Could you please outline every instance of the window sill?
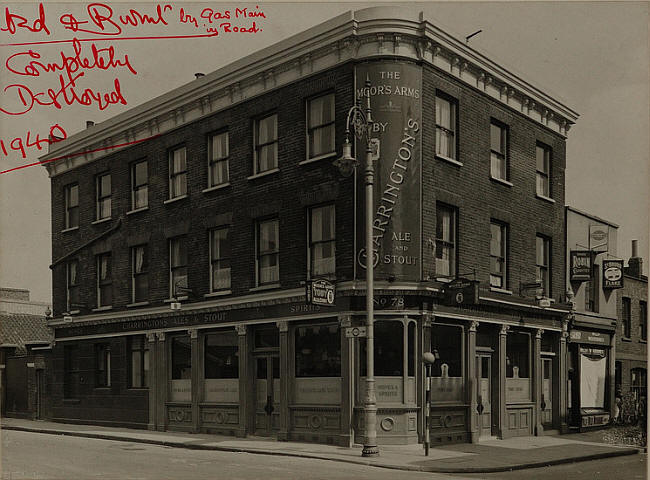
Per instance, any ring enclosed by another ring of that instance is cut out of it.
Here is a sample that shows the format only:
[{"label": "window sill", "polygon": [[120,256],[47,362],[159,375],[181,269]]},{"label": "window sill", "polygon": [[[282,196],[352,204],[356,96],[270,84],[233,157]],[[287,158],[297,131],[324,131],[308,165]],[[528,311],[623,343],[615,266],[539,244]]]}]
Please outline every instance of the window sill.
[{"label": "window sill", "polygon": [[111,217],[106,217],[92,222],[92,223],[90,224],[95,225],[107,222],[111,220]]},{"label": "window sill", "polygon": [[621,337],[621,340],[625,342],[632,342],[632,339],[629,337]]},{"label": "window sill", "polygon": [[70,310],[72,311],[66,313],[69,315],[73,315],[81,313],[80,312],[80,310]]},{"label": "window sill", "polygon": [[511,290],[494,287],[491,286],[490,289],[491,292],[501,293],[503,294],[512,295],[513,293]]},{"label": "window sill", "polygon": [[188,198],[188,195],[186,194],[184,195],[178,196],[164,201],[163,204],[168,204],[172,203]]},{"label": "window sill", "polygon": [[277,167],[276,168],[252,175],[247,177],[247,180],[252,180],[270,175],[276,173],[280,171]]},{"label": "window sill", "polygon": [[316,162],[327,159],[336,157],[336,152],[329,152],[331,153],[324,154],[316,157],[310,158],[303,160],[298,163],[300,165],[304,165]]},{"label": "window sill", "polygon": [[641,339],[639,339],[639,343],[646,344],[647,344],[647,340]]},{"label": "window sill", "polygon": [[162,301],[165,303],[180,302],[186,300],[190,297],[186,296],[179,296],[181,297],[173,298],[169,298]]},{"label": "window sill", "polygon": [[506,180],[491,176],[490,175],[490,180],[504,185],[509,187],[513,187],[513,183],[510,182]]},{"label": "window sill", "polygon": [[446,156],[440,155],[436,154],[438,155],[435,155],[435,158],[441,160],[459,167],[463,166],[463,163],[459,161]]},{"label": "window sill", "polygon": [[70,227],[65,229],[60,232],[62,233],[66,233],[79,230],[79,226],[74,226],[76,227]]},{"label": "window sill", "polygon": [[131,387],[127,387],[127,391],[132,391],[139,392],[146,391],[150,388],[148,386],[138,387],[133,387],[129,386]]},{"label": "window sill", "polygon": [[98,307],[91,310],[93,312],[99,312],[112,310],[113,307],[111,306],[101,306],[103,307]]},{"label": "window sill", "polygon": [[556,203],[555,200],[549,197],[539,194],[536,193],[536,198],[543,200],[550,203]]},{"label": "window sill", "polygon": [[139,302],[131,303],[126,305],[127,308],[133,308],[150,305],[148,301],[142,301],[144,302]]},{"label": "window sill", "polygon": [[231,295],[232,291],[230,289],[226,290],[222,290],[204,294],[204,298],[209,298],[222,296]]},{"label": "window sill", "polygon": [[96,386],[93,388],[96,392],[98,390],[101,391],[107,391],[111,389],[111,386],[107,386],[103,385],[104,386]]},{"label": "window sill", "polygon": [[226,182],[226,183],[221,184],[210,187],[207,188],[202,190],[202,193],[206,193],[219,190],[227,187],[231,186],[230,182]]},{"label": "window sill", "polygon": [[249,292],[253,292],[267,290],[279,288],[281,287],[281,283],[275,283],[271,284],[268,284],[255,287],[249,289]]},{"label": "window sill", "polygon": [[131,215],[140,212],[146,211],[150,208],[147,206],[143,207],[142,207],[128,211],[127,210],[126,215]]},{"label": "window sill", "polygon": [[78,404],[80,403],[80,399],[75,399],[69,398],[67,399],[63,399],[63,404]]}]

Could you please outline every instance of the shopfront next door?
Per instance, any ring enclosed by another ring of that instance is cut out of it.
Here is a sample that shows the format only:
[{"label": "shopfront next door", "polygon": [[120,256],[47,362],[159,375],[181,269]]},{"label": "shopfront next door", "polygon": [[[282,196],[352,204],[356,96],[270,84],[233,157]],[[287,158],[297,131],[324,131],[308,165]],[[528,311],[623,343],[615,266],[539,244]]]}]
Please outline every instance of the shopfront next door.
[{"label": "shopfront next door", "polygon": [[477,402],[479,438],[487,438],[492,436],[492,414],[491,410],[492,384],[491,377],[492,363],[492,355],[489,353],[480,353],[476,355],[476,373],[477,395],[478,395]]},{"label": "shopfront next door", "polygon": [[256,380],[255,384],[256,394],[256,403],[255,426],[256,434],[265,436],[274,434],[278,430],[280,411],[280,363],[278,354],[263,354],[255,357]]}]

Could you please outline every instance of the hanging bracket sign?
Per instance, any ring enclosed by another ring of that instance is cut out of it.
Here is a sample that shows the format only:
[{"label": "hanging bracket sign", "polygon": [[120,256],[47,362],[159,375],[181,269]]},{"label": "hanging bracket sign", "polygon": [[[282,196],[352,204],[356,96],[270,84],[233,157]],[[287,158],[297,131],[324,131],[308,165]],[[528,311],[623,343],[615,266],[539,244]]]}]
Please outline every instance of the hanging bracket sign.
[{"label": "hanging bracket sign", "polygon": [[306,281],[306,299],[308,304],[329,306],[333,306],[335,302],[335,286],[332,282],[322,279],[317,280]]}]

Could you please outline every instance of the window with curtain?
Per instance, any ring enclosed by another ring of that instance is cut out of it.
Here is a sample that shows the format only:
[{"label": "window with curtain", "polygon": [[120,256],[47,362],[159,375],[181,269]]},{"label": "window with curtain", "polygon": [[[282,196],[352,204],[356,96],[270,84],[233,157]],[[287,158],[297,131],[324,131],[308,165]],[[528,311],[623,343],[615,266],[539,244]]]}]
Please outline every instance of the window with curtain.
[{"label": "window with curtain", "polygon": [[255,122],[255,174],[260,173],[277,168],[278,164],[278,150],[277,114],[273,114],[260,119]]},{"label": "window with curtain", "polygon": [[551,148],[548,146],[541,143],[537,143],[536,148],[536,193],[539,195],[551,198],[551,184],[550,180],[551,156]]},{"label": "window with curtain", "polygon": [[79,185],[75,183],[64,187],[65,203],[65,228],[73,228],[79,226]]},{"label": "window with curtain", "polygon": [[456,159],[456,126],[457,104],[456,100],[448,96],[438,92],[435,99],[436,133],[436,155],[451,159]]},{"label": "window with curtain", "polygon": [[276,218],[271,220],[259,221],[257,224],[257,254],[256,258],[257,268],[257,281],[259,285],[275,283],[279,281],[279,222]]},{"label": "window with curtain", "polygon": [[66,263],[66,275],[67,297],[67,308],[68,312],[76,310],[79,306],[80,301],[79,290],[79,283],[78,272],[79,264],[78,260],[74,259]]},{"label": "window with curtain", "polygon": [[112,305],[112,271],[111,252],[101,254],[96,257],[97,265],[97,306],[100,307]]},{"label": "window with curtain", "polygon": [[210,136],[208,148],[209,156],[209,187],[217,186],[229,182],[229,133],[227,132],[221,132]]},{"label": "window with curtain", "polygon": [[96,219],[99,220],[109,218],[111,217],[111,175],[107,173],[96,176]]},{"label": "window with curtain", "polygon": [[580,407],[585,408],[604,408],[605,404],[605,389],[607,381],[607,359],[605,350],[593,348],[586,348],[580,347]]},{"label": "window with curtain", "polygon": [[184,294],[182,291],[183,288],[188,288],[188,261],[186,243],[186,237],[177,237],[169,240],[170,262],[170,297],[175,298]]},{"label": "window with curtain", "polygon": [[134,210],[147,207],[148,205],[148,165],[146,160],[133,163],[131,170],[131,185],[132,193],[131,208]]},{"label": "window with curtain", "polygon": [[295,377],[341,377],[341,343],[338,325],[332,324],[330,325],[320,325],[300,326],[295,329]]},{"label": "window with curtain", "polygon": [[452,278],[456,276],[457,250],[456,233],[457,212],[455,208],[441,203],[436,203],[436,242],[435,247],[436,269],[436,275],[450,277]]},{"label": "window with curtain", "polygon": [[136,336],[132,336],[128,338],[129,364],[129,388],[141,388],[148,387],[149,379],[149,352],[144,334]]},{"label": "window with curtain", "polygon": [[328,205],[326,206],[316,207],[309,209],[310,217],[309,243],[310,277],[335,276],[335,249],[336,245],[335,230],[335,209],[334,205]]},{"label": "window with curtain", "polygon": [[334,113],[335,103],[335,95],[332,93],[308,100],[308,158],[313,158],[335,152],[335,117]]},{"label": "window with curtain", "polygon": [[507,144],[507,129],[508,128],[492,119],[490,126],[490,138],[491,160],[491,176],[496,179],[507,180],[508,171]]},{"label": "window with curtain", "polygon": [[507,249],[506,243],[507,239],[507,225],[498,222],[492,221],[490,225],[490,231],[491,235],[490,244],[490,286],[492,287],[505,289],[507,286],[507,259],[506,255]]},{"label": "window with curtain", "polygon": [[149,294],[148,258],[147,245],[140,245],[132,248],[132,301],[135,303],[144,302],[148,300]]},{"label": "window with curtain", "polygon": [[550,254],[550,241],[548,238],[541,235],[536,235],[536,280],[540,283],[543,290],[543,295],[548,296],[551,294],[550,289],[549,264]]},{"label": "window with curtain", "polygon": [[186,149],[185,146],[173,149],[169,152],[169,199],[171,199],[182,196],[187,195],[187,172]]},{"label": "window with curtain", "polygon": [[226,290],[231,287],[231,268],[230,264],[231,258],[231,248],[229,235],[230,227],[222,227],[210,231],[210,258],[211,280],[211,291]]}]

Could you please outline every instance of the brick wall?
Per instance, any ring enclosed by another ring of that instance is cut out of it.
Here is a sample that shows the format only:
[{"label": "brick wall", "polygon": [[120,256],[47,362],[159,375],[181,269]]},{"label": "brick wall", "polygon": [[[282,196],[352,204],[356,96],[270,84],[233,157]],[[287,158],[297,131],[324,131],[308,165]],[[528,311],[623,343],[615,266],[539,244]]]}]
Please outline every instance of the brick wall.
[{"label": "brick wall", "polygon": [[25,301],[29,301],[30,294],[29,290],[23,289],[0,288],[0,299],[7,299]]},{"label": "brick wall", "polygon": [[[643,279],[626,275],[624,279],[624,288],[617,291],[617,316],[618,320],[616,336],[616,361],[620,362],[621,374],[621,389],[623,393],[628,392],[631,384],[631,368],[642,368],[647,370],[647,341],[641,340],[640,331],[640,301],[645,301],[647,306],[648,288],[647,279]],[[631,308],[631,335],[629,339],[623,337],[623,297],[630,298]]]}]

